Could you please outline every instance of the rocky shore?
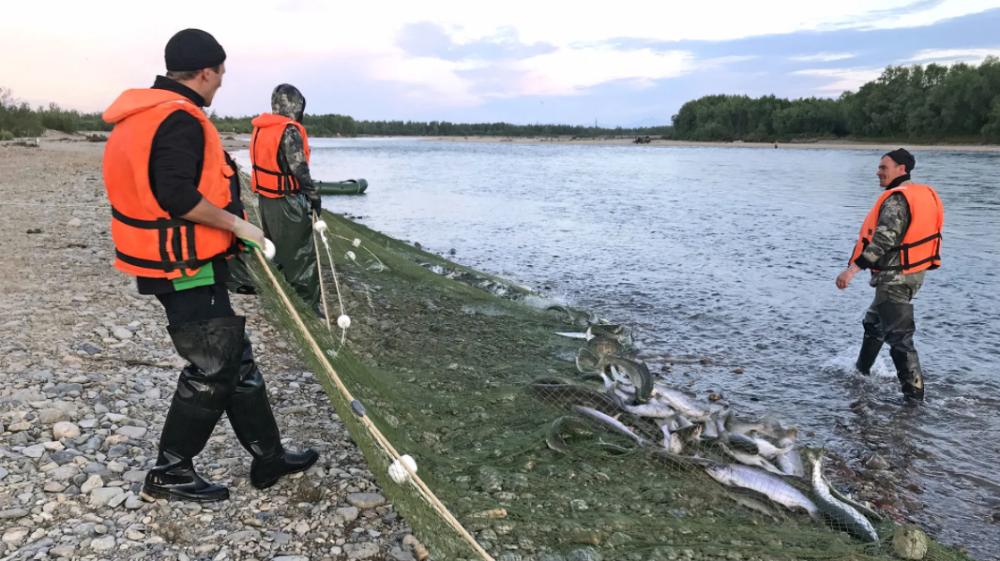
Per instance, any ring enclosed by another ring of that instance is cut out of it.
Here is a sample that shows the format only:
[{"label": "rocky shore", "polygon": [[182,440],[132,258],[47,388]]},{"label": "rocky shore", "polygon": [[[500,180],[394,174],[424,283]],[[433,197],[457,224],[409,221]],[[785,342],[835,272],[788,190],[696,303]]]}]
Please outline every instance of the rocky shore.
[{"label": "rocky shore", "polygon": [[245,315],[287,447],[318,449],[322,458],[310,472],[287,478],[269,490],[257,491],[248,482],[249,459],[224,419],[199,458],[199,471],[212,480],[232,487],[232,499],[221,503],[197,504],[144,500],[138,495],[146,470],[155,462],[157,441],[182,360],[174,352],[159,302],[136,292],[133,280],[111,268],[113,247],[108,230],[109,212],[100,172],[103,143],[43,137],[36,147],[0,146],[0,247],[4,256],[0,274],[0,556],[1,560],[60,559],[282,560],[415,559],[407,526],[385,499],[360,452],[343,427],[318,382],[261,314],[255,297],[233,297],[238,313]]}]

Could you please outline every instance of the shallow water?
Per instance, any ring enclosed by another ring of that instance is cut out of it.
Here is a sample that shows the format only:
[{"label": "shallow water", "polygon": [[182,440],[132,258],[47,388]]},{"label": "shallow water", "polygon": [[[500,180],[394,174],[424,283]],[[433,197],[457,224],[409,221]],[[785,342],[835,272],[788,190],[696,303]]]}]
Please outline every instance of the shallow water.
[{"label": "shallow water", "polygon": [[[862,337],[861,318],[873,294],[864,272],[842,293],[833,281],[846,264],[861,221],[879,194],[875,172],[880,153],[864,151],[790,150],[438,143],[396,139],[312,140],[312,176],[325,181],[364,177],[371,183],[366,196],[324,198],[327,210],[365,217],[360,221],[393,237],[415,241],[433,252],[456,251],[454,261],[502,275],[609,318],[635,325],[644,358],[654,372],[667,357],[709,357],[713,364],[678,374],[697,391],[718,390],[746,414],[772,413],[816,435],[808,440],[852,459],[876,450],[898,463],[924,492],[916,496],[925,508],[909,514],[945,543],[965,545],[976,558],[991,559],[1000,551],[1000,527],[991,522],[992,508],[1000,499],[1000,385],[996,370],[1000,360],[1000,248],[995,221],[1000,215],[1000,182],[994,172],[1000,162],[999,154],[920,152],[914,179],[936,187],[946,207],[942,269],[931,272],[914,301],[918,327],[916,342],[925,371],[928,399],[921,407],[903,407],[888,350],[883,350],[873,379],[864,379],[851,368]],[[246,153],[236,155],[246,165]]]}]

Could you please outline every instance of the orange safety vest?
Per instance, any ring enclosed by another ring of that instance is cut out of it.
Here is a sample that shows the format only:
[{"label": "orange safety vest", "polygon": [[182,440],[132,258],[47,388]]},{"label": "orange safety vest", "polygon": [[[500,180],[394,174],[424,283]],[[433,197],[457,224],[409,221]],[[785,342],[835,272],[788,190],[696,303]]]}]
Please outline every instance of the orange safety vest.
[{"label": "orange safety vest", "polygon": [[303,138],[307,164],[310,158],[310,152],[307,135],[303,126],[292,118],[265,113],[251,121],[255,128],[251,140],[250,153],[253,171],[251,184],[254,191],[265,197],[276,198],[299,193],[301,188],[300,183],[294,175],[282,173],[278,158],[282,137],[287,125],[293,125],[298,128]]},{"label": "orange safety vest", "polygon": [[158,205],[150,184],[149,168],[153,139],[160,124],[172,113],[179,110],[188,112],[200,121],[205,135],[205,150],[201,176],[197,189],[206,200],[223,209],[231,203],[230,179],[235,172],[227,163],[219,134],[202,110],[184,96],[166,90],[150,89],[130,89],[121,94],[102,116],[106,122],[116,124],[106,144],[103,162],[104,182],[112,209],[111,231],[116,250],[115,268],[134,276],[174,279],[181,277],[183,271],[189,276],[196,274],[201,267],[220,256],[229,255],[235,251],[235,237],[231,232],[172,217]]},{"label": "orange safety vest", "polygon": [[934,189],[928,186],[911,183],[905,183],[895,188],[886,190],[879,198],[865,219],[850,261],[854,262],[871,242],[877,225],[882,204],[891,195],[898,192],[905,195],[910,211],[910,223],[901,244],[888,250],[901,252],[900,265],[886,268],[886,270],[901,270],[904,274],[939,268],[941,261],[940,252],[944,214],[942,202]]}]

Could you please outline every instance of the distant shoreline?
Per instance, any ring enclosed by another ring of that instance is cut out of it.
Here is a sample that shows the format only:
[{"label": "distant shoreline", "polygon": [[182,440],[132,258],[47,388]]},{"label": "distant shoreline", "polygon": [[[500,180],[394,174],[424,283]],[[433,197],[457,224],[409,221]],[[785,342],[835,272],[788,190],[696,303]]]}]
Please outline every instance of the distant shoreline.
[{"label": "distant shoreline", "polygon": [[[519,137],[455,136],[439,136],[435,137],[413,137],[424,141],[439,142],[482,143],[545,144],[602,146],[669,147],[714,147],[739,148],[775,149],[775,143],[741,142],[707,142],[653,139],[647,144],[636,145],[633,138],[599,139],[575,139],[555,137],[539,138]],[[903,147],[911,151],[987,152],[993,153],[1000,152],[1000,145],[942,144],[912,144],[902,141],[893,143],[840,140],[828,140],[830,141],[777,143],[778,149],[850,150],[888,151]]]}]

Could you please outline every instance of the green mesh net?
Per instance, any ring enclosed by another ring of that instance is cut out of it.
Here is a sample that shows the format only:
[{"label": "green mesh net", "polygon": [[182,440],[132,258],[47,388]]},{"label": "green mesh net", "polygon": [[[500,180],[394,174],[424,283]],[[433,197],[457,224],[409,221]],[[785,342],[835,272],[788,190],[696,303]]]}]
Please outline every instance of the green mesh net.
[{"label": "green mesh net", "polygon": [[[817,451],[794,447],[794,430],[768,420],[737,418],[723,402],[675,395],[674,418],[657,417],[671,391],[668,380],[651,380],[641,364],[630,359],[627,331],[600,324],[592,315],[567,308],[546,309],[544,300],[525,289],[414,248],[329,212],[323,214],[345,308],[352,321],[344,342],[335,322],[332,333],[282,284],[324,354],[317,356],[257,261],[249,265],[270,319],[294,342],[324,385],[334,408],[365,455],[384,490],[436,560],[481,558],[410,483],[397,484],[387,473],[391,460],[358,420],[344,396],[325,374],[327,362],[366,409],[369,417],[400,453],[415,458],[419,476],[485,549],[499,561],[663,560],[684,559],[764,560],[967,559],[963,554],[925,537],[918,529],[866,514],[866,504],[844,509],[852,501],[843,494],[832,503],[816,492],[810,459]],[[341,315],[328,261],[321,251],[331,317]],[[801,455],[800,468],[774,455],[772,448]],[[243,176],[248,215],[256,222],[254,199]],[[592,339],[566,337],[556,333],[586,331],[590,326]],[[697,415],[710,414],[713,424]]]}]

